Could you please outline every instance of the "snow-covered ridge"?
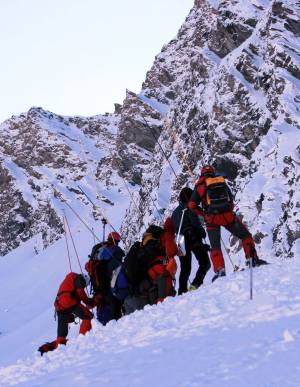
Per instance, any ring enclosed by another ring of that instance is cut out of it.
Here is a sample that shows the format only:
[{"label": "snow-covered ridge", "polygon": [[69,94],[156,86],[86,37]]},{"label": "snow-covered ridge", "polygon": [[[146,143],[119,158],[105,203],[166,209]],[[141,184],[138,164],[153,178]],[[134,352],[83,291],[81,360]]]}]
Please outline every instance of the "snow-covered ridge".
[{"label": "snow-covered ridge", "polygon": [[[90,219],[92,225],[103,216],[113,219],[114,226],[119,228],[129,203],[129,194],[124,186],[123,176],[134,192],[134,187],[146,165],[150,162],[154,144],[153,137],[141,132],[138,124],[145,126],[138,114],[142,114],[148,125],[159,135],[160,131],[160,115],[149,106],[144,103],[132,93],[128,92],[126,102],[119,113],[100,115],[93,117],[63,117],[36,107],[31,109],[27,113],[7,120],[0,127],[1,173],[0,212],[2,216],[0,244],[0,254],[4,255],[30,238],[36,238],[34,252],[37,253],[62,236],[63,231],[62,218],[62,209],[66,209],[65,202],[78,208],[79,214]],[[100,209],[96,210],[82,193],[79,186],[88,194]]]}]

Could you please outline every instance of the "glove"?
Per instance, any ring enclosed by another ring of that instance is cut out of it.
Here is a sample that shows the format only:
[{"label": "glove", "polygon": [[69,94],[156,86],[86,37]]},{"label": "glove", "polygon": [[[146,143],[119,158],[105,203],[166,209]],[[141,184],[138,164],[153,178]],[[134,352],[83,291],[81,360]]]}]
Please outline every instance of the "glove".
[{"label": "glove", "polygon": [[202,226],[206,225],[205,224],[204,217],[199,215],[198,218]]},{"label": "glove", "polygon": [[102,299],[102,295],[100,294],[95,294],[93,298],[94,302],[95,307],[96,306],[100,306],[101,304]]},{"label": "glove", "polygon": [[208,253],[211,249],[210,245],[206,244],[203,244],[203,247]]},{"label": "glove", "polygon": [[88,298],[86,302],[85,303],[87,306],[94,307],[95,305],[94,299],[92,298]]}]

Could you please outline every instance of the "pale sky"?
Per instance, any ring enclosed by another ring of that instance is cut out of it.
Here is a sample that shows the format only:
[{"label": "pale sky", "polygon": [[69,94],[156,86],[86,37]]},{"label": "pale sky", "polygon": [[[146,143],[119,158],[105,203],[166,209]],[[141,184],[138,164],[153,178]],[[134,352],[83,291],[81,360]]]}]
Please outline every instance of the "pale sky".
[{"label": "pale sky", "polygon": [[32,106],[39,106],[59,114],[70,115],[91,115],[114,111],[114,103],[122,103],[126,88],[135,92],[139,92],[146,75],[162,46],[176,36],[177,32],[193,5],[194,0],[12,0],[0,0],[0,122],[14,114],[25,112]]}]

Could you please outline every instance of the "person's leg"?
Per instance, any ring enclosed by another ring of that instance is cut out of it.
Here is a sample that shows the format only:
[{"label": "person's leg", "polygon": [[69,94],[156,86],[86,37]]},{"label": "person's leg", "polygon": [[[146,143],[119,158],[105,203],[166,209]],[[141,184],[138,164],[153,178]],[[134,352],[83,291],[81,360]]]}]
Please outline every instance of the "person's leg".
[{"label": "person's leg", "polygon": [[79,333],[81,334],[85,334],[90,330],[92,329],[91,321],[93,317],[93,315],[88,308],[81,304],[79,304],[74,308],[73,312],[75,316],[79,317],[82,321],[80,325],[80,328]]},{"label": "person's leg", "polygon": [[191,271],[191,251],[189,246],[186,242],[185,244],[186,250],[186,255],[182,257],[179,257],[180,263],[179,287],[178,291],[178,295],[180,295],[186,292],[187,292],[188,286],[187,288],[188,281]]},{"label": "person's leg", "polygon": [[112,293],[109,298],[110,312],[110,320],[117,320],[122,317],[122,301],[117,299]]},{"label": "person's leg", "polygon": [[221,233],[220,226],[218,225],[212,225],[212,224],[207,226],[207,231],[210,242],[211,247],[210,256],[211,261],[213,265],[214,270],[216,273],[221,269],[225,269],[225,264],[223,256],[221,249]]},{"label": "person's leg", "polygon": [[173,293],[173,284],[172,277],[169,275],[163,274],[156,279],[157,288],[158,292],[157,302],[161,302],[167,297],[172,295]]},{"label": "person's leg", "polygon": [[256,251],[255,244],[253,238],[251,234],[247,228],[241,221],[238,217],[235,217],[234,221],[229,225],[225,228],[235,236],[242,240],[242,244],[247,262],[251,257],[253,260],[253,265],[256,266],[267,264],[267,262],[261,259],[259,259]]},{"label": "person's leg", "polygon": [[68,334],[68,324],[70,321],[71,315],[72,317],[71,313],[64,313],[58,312],[57,315],[57,320],[58,324],[57,329],[57,337],[59,337],[66,338]]},{"label": "person's leg", "polygon": [[206,274],[209,270],[211,266],[211,265],[208,253],[206,248],[204,247],[202,243],[198,242],[193,245],[192,250],[198,262],[199,266],[194,279],[192,282],[192,285],[198,288],[202,284]]},{"label": "person's leg", "polygon": [[39,347],[38,350],[41,354],[42,357],[44,353],[55,350],[58,346],[60,344],[66,344],[67,340],[66,338],[68,334],[68,324],[72,315],[71,313],[64,313],[58,312],[57,315],[57,320],[58,324],[57,329],[57,339],[51,342],[48,342]]},{"label": "person's leg", "polygon": [[242,245],[245,253],[246,259],[253,258],[257,257],[254,240],[253,239],[251,234],[245,225],[240,221],[238,217],[235,217],[234,221],[230,224],[224,227],[232,234],[238,238],[242,240]]}]

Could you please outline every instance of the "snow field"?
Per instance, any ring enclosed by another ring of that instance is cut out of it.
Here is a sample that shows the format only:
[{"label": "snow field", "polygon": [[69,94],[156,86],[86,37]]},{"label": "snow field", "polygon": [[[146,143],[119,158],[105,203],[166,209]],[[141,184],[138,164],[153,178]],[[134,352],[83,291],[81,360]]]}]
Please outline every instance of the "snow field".
[{"label": "snow field", "polygon": [[116,322],[112,321],[104,328],[94,320],[93,331],[85,336],[72,337],[67,346],[40,358],[38,354],[16,362],[12,365],[0,369],[0,385],[48,386],[118,386],[126,384],[132,386],[232,386],[251,386],[255,381],[255,386],[299,386],[300,377],[299,354],[300,325],[299,267],[295,262],[287,261],[254,270],[254,301],[249,301],[249,272],[245,271],[232,274],[211,284],[205,285],[197,291],[179,297],[169,298],[162,304],[146,308]]}]

